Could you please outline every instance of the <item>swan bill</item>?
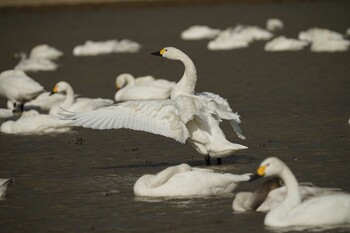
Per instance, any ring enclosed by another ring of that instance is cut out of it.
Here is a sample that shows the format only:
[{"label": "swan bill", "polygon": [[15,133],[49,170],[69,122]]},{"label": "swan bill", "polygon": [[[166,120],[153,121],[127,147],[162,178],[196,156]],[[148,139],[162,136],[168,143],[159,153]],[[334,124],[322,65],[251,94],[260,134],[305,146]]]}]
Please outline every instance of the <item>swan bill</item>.
[{"label": "swan bill", "polygon": [[156,51],[158,52],[152,52],[151,55],[160,56],[162,56],[161,51]]}]

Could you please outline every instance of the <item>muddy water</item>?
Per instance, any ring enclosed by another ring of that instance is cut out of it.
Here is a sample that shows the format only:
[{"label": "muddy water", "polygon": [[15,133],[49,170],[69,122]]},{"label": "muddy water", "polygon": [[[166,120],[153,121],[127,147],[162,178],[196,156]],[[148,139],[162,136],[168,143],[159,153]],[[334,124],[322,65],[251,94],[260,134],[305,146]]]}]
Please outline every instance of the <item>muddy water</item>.
[{"label": "muddy water", "polygon": [[[228,99],[234,110],[241,114],[243,131],[248,139],[244,141],[237,139],[227,124],[222,124],[227,136],[232,141],[246,145],[250,148],[224,160],[222,166],[211,166],[216,171],[238,173],[253,172],[261,160],[269,156],[278,156],[287,162],[300,181],[309,181],[319,186],[336,187],[350,191],[349,167],[350,161],[349,95],[350,85],[350,53],[312,53],[307,50],[296,52],[265,53],[261,42],[254,43],[250,48],[231,51],[211,52],[206,49],[206,41],[187,42],[180,39],[180,32],[193,24],[205,24],[213,27],[224,28],[241,23],[264,26],[267,17],[280,17],[287,27],[280,34],[295,38],[298,32],[314,26],[324,27],[343,32],[350,26],[350,4],[344,0],[325,3],[266,5],[237,5],[134,9],[101,8],[78,11],[41,11],[1,12],[0,19],[1,56],[0,69],[4,70],[12,68],[16,63],[10,57],[17,49],[28,50],[39,43],[47,43],[65,52],[64,57],[59,60],[60,66],[56,72],[41,72],[28,74],[50,90],[61,79],[71,83],[76,92],[83,96],[113,98],[115,75],[127,71],[137,76],[149,74],[175,81],[183,74],[182,64],[148,55],[153,51],[169,45],[181,48],[192,57],[197,67],[199,77],[197,91],[212,91]],[[172,140],[155,135],[127,130],[113,130],[99,131],[77,128],[72,132],[58,135],[24,136],[0,135],[0,177],[12,177],[16,180],[9,189],[7,199],[0,203],[0,232],[7,232],[198,232],[267,232],[272,231],[263,226],[264,215],[257,213],[234,214],[231,207],[233,195],[191,199],[169,199],[135,198],[132,188],[137,178],[146,173],[155,173],[167,167],[186,162],[194,166],[204,166],[204,160],[188,144],[182,145]],[[73,57],[72,52],[73,46],[84,43],[87,39],[102,40],[128,38],[143,44],[142,50],[135,54],[118,54],[94,57]],[[259,183],[250,183],[239,186],[238,190],[253,190]],[[7,106],[2,98],[0,106]]]}]

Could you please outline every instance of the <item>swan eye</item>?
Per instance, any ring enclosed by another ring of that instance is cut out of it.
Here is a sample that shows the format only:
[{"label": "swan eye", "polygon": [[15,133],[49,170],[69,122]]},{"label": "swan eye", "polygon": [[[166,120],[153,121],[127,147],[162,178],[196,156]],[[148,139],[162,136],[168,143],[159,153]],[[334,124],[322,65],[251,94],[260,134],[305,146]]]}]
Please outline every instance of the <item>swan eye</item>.
[{"label": "swan eye", "polygon": [[267,163],[269,164],[266,164],[266,168],[267,167],[271,164]]}]

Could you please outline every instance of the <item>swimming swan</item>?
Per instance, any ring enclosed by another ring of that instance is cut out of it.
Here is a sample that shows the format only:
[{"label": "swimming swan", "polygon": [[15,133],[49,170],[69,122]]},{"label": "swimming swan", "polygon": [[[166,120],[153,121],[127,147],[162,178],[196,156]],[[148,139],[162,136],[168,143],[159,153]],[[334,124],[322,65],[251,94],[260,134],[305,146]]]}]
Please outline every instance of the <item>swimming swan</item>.
[{"label": "swimming swan", "polygon": [[35,110],[31,110],[22,113],[21,117],[15,121],[11,120],[5,122],[1,125],[0,130],[2,133],[11,134],[32,134],[53,133],[65,132],[70,130],[70,122],[61,120],[55,117],[45,114],[40,114]]},{"label": "swimming swan", "polygon": [[118,101],[136,100],[155,99],[167,99],[170,97],[170,93],[172,88],[175,84],[175,82],[171,82],[163,79],[159,79],[155,80],[152,76],[148,76],[140,77],[135,79],[132,75],[127,73],[124,73],[117,76],[116,81],[116,88],[117,92],[115,94],[115,100]]},{"label": "swimming swan", "polygon": [[0,178],[0,200],[5,196],[7,188],[9,183],[11,183],[12,179],[4,179]]},{"label": "swimming swan", "polygon": [[188,138],[192,146],[201,154],[205,155],[207,165],[210,165],[210,156],[218,158],[218,163],[221,164],[221,157],[227,156],[238,150],[248,148],[245,146],[229,142],[218,124],[223,120],[228,120],[234,130],[241,139],[245,138],[241,131],[239,126],[240,120],[240,116],[232,111],[227,101],[221,97],[215,94],[206,92],[195,95],[195,89],[197,78],[196,69],[194,64],[190,58],[183,52],[173,47],[168,47],[152,54],[175,60],[179,60],[185,65],[185,72],[181,79],[172,89],[170,99],[164,100],[144,100],[123,102],[116,105],[83,113],[67,113],[65,118],[73,121],[74,126],[81,126],[96,129],[113,129],[126,128],[136,130],[144,131],[172,138],[179,142],[185,143]]},{"label": "swimming swan", "polygon": [[162,197],[187,196],[214,195],[227,193],[231,193],[235,189],[239,182],[250,180],[250,174],[240,175],[215,173],[211,170],[207,169],[193,168],[186,164],[182,164],[175,166],[169,167],[155,175],[144,175],[137,180],[134,186],[134,191],[135,195],[140,196]]},{"label": "swimming swan", "polygon": [[96,98],[77,98],[76,100],[75,95],[73,89],[70,84],[64,81],[59,81],[55,86],[52,92],[52,94],[61,93],[65,93],[65,100],[60,104],[52,107],[49,113],[50,115],[57,116],[65,110],[75,112],[79,112],[90,111],[95,109],[113,104],[113,100],[108,99]]},{"label": "swimming swan", "polygon": [[[273,177],[262,184],[254,193],[250,192],[241,192],[237,193],[234,199],[233,204],[233,210],[239,212],[250,211],[267,212],[274,208],[284,201],[286,197],[287,193],[287,189],[280,178]],[[339,189],[327,188],[320,188],[311,184],[303,183],[299,185],[301,197],[303,201],[316,196],[327,195],[339,191]]]},{"label": "swimming swan", "polygon": [[257,170],[257,175],[261,177],[266,176],[264,177],[276,176],[281,178],[285,184],[287,191],[286,197],[283,202],[267,213],[264,222],[265,225],[273,227],[302,226],[317,226],[343,224],[350,223],[350,195],[342,192],[338,192],[327,195],[316,196],[312,198],[302,201],[302,198],[298,182],[290,169],[280,160],[274,157],[271,157],[266,159],[262,162]]},{"label": "swimming swan", "polygon": [[16,105],[20,104],[23,111],[23,104],[28,101],[37,97],[40,93],[44,92],[44,88],[40,84],[29,77],[22,71],[18,70],[10,70],[0,73],[0,95],[6,98]]}]

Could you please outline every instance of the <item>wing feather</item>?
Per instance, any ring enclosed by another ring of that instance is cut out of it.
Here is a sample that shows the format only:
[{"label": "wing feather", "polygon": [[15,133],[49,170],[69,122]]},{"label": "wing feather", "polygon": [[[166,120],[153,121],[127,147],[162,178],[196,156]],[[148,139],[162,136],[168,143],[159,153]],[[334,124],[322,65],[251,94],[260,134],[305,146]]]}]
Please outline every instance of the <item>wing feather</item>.
[{"label": "wing feather", "polygon": [[181,119],[180,113],[175,102],[171,100],[148,100],[146,101],[128,101],[115,105],[94,110],[87,112],[78,112],[80,113],[67,112],[63,115],[63,119],[72,120],[74,126],[82,126],[87,128],[100,129],[115,129],[124,128],[148,132],[172,138],[184,144],[189,135],[189,133],[184,123]]}]

